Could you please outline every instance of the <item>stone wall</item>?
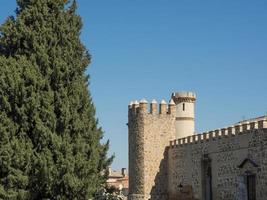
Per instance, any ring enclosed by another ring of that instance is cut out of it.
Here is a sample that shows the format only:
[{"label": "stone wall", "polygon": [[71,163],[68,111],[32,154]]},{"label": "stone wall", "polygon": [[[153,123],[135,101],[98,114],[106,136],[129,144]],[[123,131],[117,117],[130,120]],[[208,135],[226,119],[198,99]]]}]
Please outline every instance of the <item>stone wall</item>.
[{"label": "stone wall", "polygon": [[175,104],[168,105],[164,102],[162,102],[159,107],[159,113],[158,110],[158,106],[154,100],[150,106],[149,112],[147,106],[148,105],[146,101],[142,101],[139,103],[135,103],[129,106],[129,120],[128,124],[129,130],[129,199],[132,200],[156,199],[163,200],[168,198],[167,189],[167,153],[166,148],[169,144],[169,141],[174,139],[175,127]]},{"label": "stone wall", "polygon": [[[172,141],[168,151],[168,181],[169,199],[177,199],[182,186],[192,186],[195,199],[210,199],[208,192],[211,193],[213,200],[225,200],[246,199],[246,186],[245,179],[250,173],[256,176],[256,200],[267,200],[267,121],[254,122],[236,125],[236,126],[209,132]],[[207,165],[209,165],[211,174],[207,175]],[[211,187],[207,184],[211,179]]]},{"label": "stone wall", "polygon": [[144,115],[141,115],[137,113],[139,105],[136,104],[129,106],[129,110],[128,117],[129,120],[128,125],[129,132],[128,139],[129,145],[128,143],[129,149],[129,194],[134,194],[136,197],[132,199],[140,199],[138,197],[143,195],[144,193],[144,152],[144,119]]}]

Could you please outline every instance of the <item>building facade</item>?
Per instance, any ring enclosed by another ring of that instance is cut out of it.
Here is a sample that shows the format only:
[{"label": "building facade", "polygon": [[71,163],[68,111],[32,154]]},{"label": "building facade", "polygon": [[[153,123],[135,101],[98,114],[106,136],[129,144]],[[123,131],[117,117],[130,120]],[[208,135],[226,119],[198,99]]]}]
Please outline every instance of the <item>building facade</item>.
[{"label": "building facade", "polygon": [[128,115],[129,141],[129,200],[178,200],[182,199],[215,200],[267,200],[267,117],[262,117],[254,119],[243,121],[232,126],[199,134],[195,134],[195,121],[194,110],[196,98],[195,94],[191,92],[181,92],[172,94],[169,104],[163,101],[158,105],[154,99],[149,105],[146,100],[143,100],[130,103]]},{"label": "building facade", "polygon": [[108,187],[111,188],[113,187],[114,188],[120,191],[124,196],[128,196],[128,189],[129,185],[128,180],[128,175],[126,171],[126,168],[122,168],[121,171],[116,171],[111,169],[111,167],[109,167],[108,170],[108,177],[106,182]]}]

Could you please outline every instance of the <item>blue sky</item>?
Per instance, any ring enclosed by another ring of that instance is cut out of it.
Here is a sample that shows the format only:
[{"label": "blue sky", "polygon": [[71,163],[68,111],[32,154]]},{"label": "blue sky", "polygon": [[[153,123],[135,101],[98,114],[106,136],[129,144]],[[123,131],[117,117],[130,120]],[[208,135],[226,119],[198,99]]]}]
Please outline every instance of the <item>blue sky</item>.
[{"label": "blue sky", "polygon": [[[97,116],[105,132],[105,138],[111,141],[110,153],[116,153],[116,158],[112,166],[117,169],[128,165],[127,116],[127,105],[132,100],[144,98],[150,101],[154,98],[159,102],[162,98],[168,100],[172,91],[195,91],[198,96],[196,107],[196,128],[198,132],[224,127],[243,119],[267,114],[267,11],[267,1],[263,0],[252,1],[248,0],[207,0],[203,1],[193,0],[93,0],[78,0],[78,12],[82,17],[84,24],[81,37],[92,56],[92,63],[87,70],[91,77],[90,89],[97,111]],[[15,0],[0,0],[0,23],[3,23],[7,15],[13,15],[16,5]]]}]

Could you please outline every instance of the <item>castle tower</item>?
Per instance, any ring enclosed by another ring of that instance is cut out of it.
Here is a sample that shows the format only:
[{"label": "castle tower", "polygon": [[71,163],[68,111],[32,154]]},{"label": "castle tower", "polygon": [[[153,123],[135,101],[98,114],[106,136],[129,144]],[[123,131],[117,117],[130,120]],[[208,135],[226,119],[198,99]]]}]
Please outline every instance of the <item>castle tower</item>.
[{"label": "castle tower", "polygon": [[164,200],[168,200],[167,189],[167,153],[167,148],[171,140],[175,139],[174,135],[175,131],[175,118],[176,114],[175,105],[173,101],[168,104],[163,100],[158,104],[155,99],[149,104],[146,100],[142,100],[139,102],[131,102],[128,109],[129,149],[129,193],[128,200],[153,200],[157,199]]},{"label": "castle tower", "polygon": [[178,138],[183,138],[194,134],[195,130],[195,114],[194,110],[196,98],[196,94],[192,92],[176,92],[178,93],[173,93],[171,98],[172,98],[176,105],[176,121],[175,125],[176,131],[175,136],[178,140]]}]

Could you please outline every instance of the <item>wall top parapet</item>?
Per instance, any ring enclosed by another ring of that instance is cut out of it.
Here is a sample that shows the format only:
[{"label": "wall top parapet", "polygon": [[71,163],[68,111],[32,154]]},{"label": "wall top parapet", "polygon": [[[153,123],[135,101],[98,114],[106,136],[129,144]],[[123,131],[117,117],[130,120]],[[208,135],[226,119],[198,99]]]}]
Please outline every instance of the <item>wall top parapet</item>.
[{"label": "wall top parapet", "polygon": [[260,121],[266,119],[267,119],[267,115],[263,115],[265,116],[255,117],[257,118],[246,119],[236,123],[236,124],[240,124],[241,122],[241,124],[248,123],[255,121]]},{"label": "wall top parapet", "polygon": [[[167,104],[165,100],[160,101],[159,105],[155,99],[154,99],[149,103],[144,99],[143,98],[140,102],[136,101],[131,101],[129,104],[128,108],[129,114],[134,115],[138,114],[139,113],[158,114],[175,114],[175,105],[172,99],[171,101]],[[149,107],[148,104],[150,104],[151,105]]]},{"label": "wall top parapet", "polygon": [[233,137],[244,134],[249,133],[250,130],[267,129],[267,117],[264,117],[257,121],[248,121],[250,122],[245,121],[241,123],[236,124],[232,126],[227,127],[214,130],[205,132],[198,134],[192,135],[184,138],[180,138],[175,140],[170,141],[170,147],[175,147],[175,146],[191,144],[198,143],[202,143],[208,141],[220,139],[222,138]]},{"label": "wall top parapet", "polygon": [[174,101],[174,102],[178,103],[183,101],[187,101],[194,102],[196,99],[196,93],[192,92],[176,92],[172,93],[171,97]]}]

